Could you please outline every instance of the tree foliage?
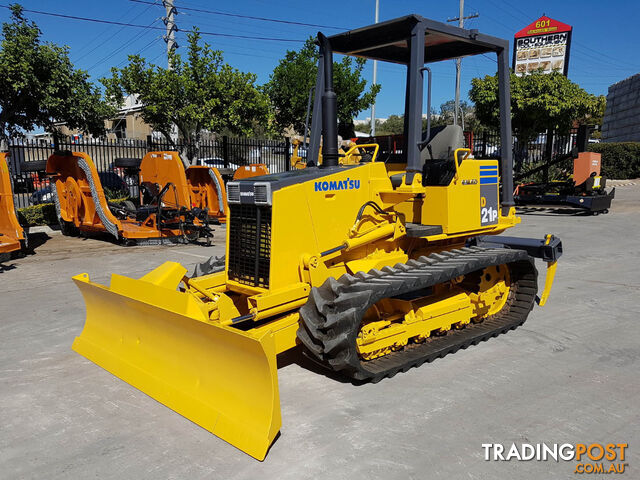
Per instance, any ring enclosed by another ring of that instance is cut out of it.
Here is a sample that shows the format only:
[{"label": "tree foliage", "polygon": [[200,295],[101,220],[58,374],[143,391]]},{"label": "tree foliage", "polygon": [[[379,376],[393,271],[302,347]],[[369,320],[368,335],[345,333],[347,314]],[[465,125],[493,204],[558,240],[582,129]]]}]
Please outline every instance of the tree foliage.
[{"label": "tree foliage", "polygon": [[[376,119],[376,136],[380,136],[402,134],[404,130],[404,115],[390,115],[386,120]],[[371,123],[369,119],[366,123],[358,124],[357,130],[361,132],[371,134]]]},{"label": "tree foliage", "polygon": [[145,59],[137,55],[130,56],[128,65],[121,69],[111,68],[111,78],[102,79],[108,97],[115,104],[122,104],[125,95],[135,95],[143,106],[141,113],[144,120],[172,142],[170,133],[174,125],[178,128],[179,136],[187,145],[186,156],[191,159],[196,156],[203,130],[241,135],[251,135],[256,124],[267,124],[269,100],[255,85],[256,75],[239,71],[224,62],[222,52],[211,48],[207,43],[200,45],[200,35],[196,30],[188,35],[187,59],[174,52],[170,57],[171,70],[147,63]]},{"label": "tree foliage", "polygon": [[40,38],[41,32],[35,23],[29,21],[24,17],[22,9],[19,5],[11,5],[12,21],[3,23],[0,53],[0,137],[4,140],[23,131],[30,131],[37,127],[53,129],[56,122],[64,122],[71,129],[76,129],[95,134],[104,133],[104,120],[116,113],[101,98],[99,90],[89,80],[88,74],[84,71],[75,69],[68,56],[68,47],[61,47],[51,43],[43,43]]},{"label": "tree foliage", "polygon": [[[390,115],[386,120],[376,119],[376,136],[400,134],[404,133],[404,115]],[[431,127],[453,124],[455,105],[454,100],[449,100],[440,105],[439,111],[433,108],[431,110]],[[465,126],[465,130],[472,130],[476,131],[480,128],[479,123],[475,115],[475,111],[474,107],[465,101],[460,101],[460,108],[464,115]],[[368,121],[358,126],[358,131],[366,133],[370,133],[371,129],[370,121]],[[422,127],[424,131],[427,127],[427,119],[423,116]]]},{"label": "tree foliage", "polygon": [[[559,72],[548,74],[536,73],[519,77],[511,73],[511,100],[512,126],[520,141],[530,140],[538,133],[550,129],[566,135],[575,121],[591,123],[600,113],[604,106],[604,97],[598,97],[587,92]],[[498,83],[497,75],[472,79],[472,85],[469,96],[475,104],[477,117],[481,124],[495,128],[499,126]]]},{"label": "tree foliage", "polygon": [[[291,127],[299,133],[303,133],[309,92],[315,84],[319,52],[312,38],[309,38],[299,51],[288,51],[284,57],[275,68],[268,83],[264,87],[264,91],[268,94],[275,109],[275,120],[280,130]],[[380,89],[380,85],[372,85],[366,90],[367,82],[362,77],[362,72],[367,60],[345,56],[340,62],[333,61],[334,87],[337,97],[339,132],[343,137],[350,137],[354,135],[353,119],[362,111],[370,107]]]},{"label": "tree foliage", "polygon": [[[439,112],[432,110],[432,126],[450,125],[454,123],[455,109],[455,100],[451,99],[441,104]],[[475,107],[462,99],[459,105],[461,114],[463,117],[465,130],[469,130],[476,131],[480,129],[480,125],[475,113]],[[459,120],[463,120],[460,117]]]}]

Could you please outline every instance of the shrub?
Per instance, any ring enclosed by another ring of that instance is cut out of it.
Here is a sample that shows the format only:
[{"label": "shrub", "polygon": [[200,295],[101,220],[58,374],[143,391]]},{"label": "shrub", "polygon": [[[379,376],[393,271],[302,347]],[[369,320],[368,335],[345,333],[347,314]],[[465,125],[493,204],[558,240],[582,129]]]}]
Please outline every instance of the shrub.
[{"label": "shrub", "polygon": [[604,143],[590,144],[588,150],[602,154],[601,167],[601,173],[608,178],[615,179],[632,179],[640,177],[640,142],[623,142],[619,143]]},{"label": "shrub", "polygon": [[54,203],[44,203],[18,209],[17,211],[20,224],[26,227],[32,226],[58,224],[57,216]]},{"label": "shrub", "polygon": [[[47,225],[58,225],[58,220],[54,203],[44,203],[42,204],[34,205],[18,209],[17,211],[19,223],[25,227]],[[118,204],[128,199],[121,197],[108,202]]]}]

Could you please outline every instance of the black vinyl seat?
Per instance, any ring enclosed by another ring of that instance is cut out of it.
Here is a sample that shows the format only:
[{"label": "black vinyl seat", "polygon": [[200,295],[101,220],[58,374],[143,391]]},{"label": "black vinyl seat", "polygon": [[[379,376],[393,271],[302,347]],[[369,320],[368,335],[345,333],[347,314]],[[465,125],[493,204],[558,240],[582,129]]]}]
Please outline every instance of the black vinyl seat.
[{"label": "black vinyl seat", "polygon": [[426,161],[423,166],[422,181],[423,186],[446,186],[450,184],[454,177],[456,172],[454,160],[452,159],[448,159],[444,160],[434,160]]},{"label": "black vinyl seat", "polygon": [[431,130],[431,137],[429,141],[421,150],[421,159],[423,162],[422,182],[423,186],[448,186],[454,178],[456,170],[454,154],[456,149],[465,147],[463,131],[461,127],[457,125],[448,125],[441,128],[437,127]]}]

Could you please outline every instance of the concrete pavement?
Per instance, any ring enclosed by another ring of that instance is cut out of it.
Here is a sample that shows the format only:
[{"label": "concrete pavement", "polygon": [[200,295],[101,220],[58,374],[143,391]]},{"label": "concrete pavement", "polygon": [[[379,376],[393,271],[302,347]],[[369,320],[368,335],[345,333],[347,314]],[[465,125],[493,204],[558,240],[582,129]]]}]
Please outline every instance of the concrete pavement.
[{"label": "concrete pavement", "polygon": [[121,247],[105,241],[53,235],[30,256],[12,261],[0,277],[0,477],[8,479],[99,478],[103,479],[212,478],[344,479],[369,478],[572,478],[576,462],[488,462],[483,459],[482,443],[621,443],[628,443],[626,478],[637,478],[640,412],[638,300],[640,295],[640,185],[620,186],[610,214],[594,217],[539,212],[523,215],[523,224],[512,231],[516,236],[539,236],[553,232],[563,239],[565,255],[561,258],[555,286],[546,308],[535,308],[523,328],[374,385],[352,386],[307,369],[296,352],[283,359],[279,374],[283,427],[264,462],[258,462],[71,351],[71,343],[84,324],[84,302],[69,277],[87,271],[94,281],[106,283],[111,272],[139,276],[166,260],[176,260],[190,268],[197,262],[224,252],[221,230],[215,246]]}]

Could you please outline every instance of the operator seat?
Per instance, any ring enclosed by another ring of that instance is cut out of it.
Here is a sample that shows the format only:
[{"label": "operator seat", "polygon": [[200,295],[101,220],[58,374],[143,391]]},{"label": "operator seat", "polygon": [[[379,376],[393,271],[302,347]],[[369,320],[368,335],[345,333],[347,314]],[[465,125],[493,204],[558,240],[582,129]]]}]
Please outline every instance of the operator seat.
[{"label": "operator seat", "polygon": [[465,142],[462,128],[457,125],[448,125],[434,132],[435,129],[431,129],[431,137],[427,144],[421,149],[421,160],[423,163],[423,186],[446,186],[450,184],[455,174],[455,164],[454,153],[456,149],[465,147]]}]

